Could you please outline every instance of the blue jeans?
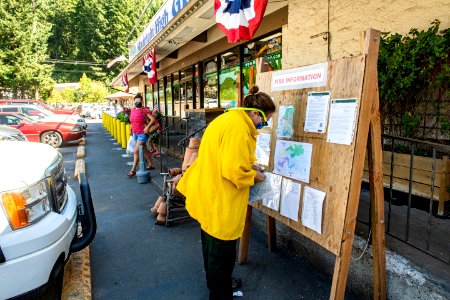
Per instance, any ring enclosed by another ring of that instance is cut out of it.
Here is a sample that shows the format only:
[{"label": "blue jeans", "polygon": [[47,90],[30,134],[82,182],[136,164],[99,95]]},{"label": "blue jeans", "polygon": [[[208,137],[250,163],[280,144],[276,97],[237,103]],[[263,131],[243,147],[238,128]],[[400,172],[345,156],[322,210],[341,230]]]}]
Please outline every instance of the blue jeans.
[{"label": "blue jeans", "polygon": [[144,133],[140,134],[133,133],[133,137],[135,141],[143,142],[144,143],[148,141],[149,137],[149,135]]}]

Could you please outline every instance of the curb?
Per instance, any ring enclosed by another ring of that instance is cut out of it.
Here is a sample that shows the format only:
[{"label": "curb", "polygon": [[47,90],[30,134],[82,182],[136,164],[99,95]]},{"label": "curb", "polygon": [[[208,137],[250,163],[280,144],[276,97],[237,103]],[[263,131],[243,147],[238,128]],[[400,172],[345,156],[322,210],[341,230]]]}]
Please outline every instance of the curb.
[{"label": "curb", "polygon": [[62,292],[61,299],[66,300],[81,299],[85,300],[88,299],[92,299],[91,288],[91,279],[90,256],[90,250],[89,246],[81,251],[72,254],[66,264],[64,271],[64,275],[63,288]]},{"label": "curb", "polygon": [[[71,254],[64,268],[64,275],[61,298],[63,300],[87,300],[92,299],[91,272],[90,253],[90,246],[88,246],[80,251]],[[79,159],[75,162],[74,179],[78,179],[78,174],[86,172],[86,167],[85,160],[81,158],[85,156],[85,146],[79,146],[76,155]],[[83,144],[85,144],[87,140],[83,139]]]}]

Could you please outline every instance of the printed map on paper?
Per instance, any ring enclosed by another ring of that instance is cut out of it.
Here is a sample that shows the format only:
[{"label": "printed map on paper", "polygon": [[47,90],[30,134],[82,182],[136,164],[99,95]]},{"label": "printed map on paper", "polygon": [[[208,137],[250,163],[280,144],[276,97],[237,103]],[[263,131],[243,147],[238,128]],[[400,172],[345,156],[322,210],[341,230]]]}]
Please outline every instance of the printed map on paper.
[{"label": "printed map on paper", "polygon": [[277,136],[280,137],[288,138],[292,138],[293,134],[293,126],[294,110],[294,106],[280,106],[279,109],[279,114],[277,130]]},{"label": "printed map on paper", "polygon": [[274,159],[274,168],[273,172],[281,175],[287,177],[308,183],[309,183],[309,179],[312,153],[312,144],[299,142],[278,140],[276,144]]}]

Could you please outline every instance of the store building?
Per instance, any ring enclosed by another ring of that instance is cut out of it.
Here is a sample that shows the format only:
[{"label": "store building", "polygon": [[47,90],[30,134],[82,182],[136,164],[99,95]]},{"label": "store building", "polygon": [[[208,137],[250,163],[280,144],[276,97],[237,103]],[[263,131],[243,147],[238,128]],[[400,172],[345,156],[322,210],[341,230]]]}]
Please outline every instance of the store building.
[{"label": "store building", "polygon": [[[427,30],[435,19],[441,21],[441,29],[450,27],[449,9],[450,0],[417,1],[413,0],[395,1],[380,0],[376,1],[331,1],[269,0],[264,17],[257,32],[252,40],[234,44],[229,44],[226,37],[215,24],[214,9],[214,0],[167,0],[142,33],[130,48],[128,65],[113,81],[110,85],[121,86],[122,75],[128,74],[129,86],[137,88],[145,97],[146,105],[151,107],[157,104],[164,115],[175,120],[186,116],[186,110],[220,107],[224,108],[239,106],[248,90],[255,82],[257,72],[293,68],[361,54],[363,48],[361,35],[367,28],[373,28],[381,31],[406,34],[413,28],[420,30]],[[370,259],[351,264],[359,271],[350,274],[348,285],[366,298],[370,298],[367,279],[371,277]],[[299,247],[310,253],[305,255],[312,263],[331,271],[333,263],[322,257],[327,257],[326,253],[316,245],[300,238]],[[142,57],[153,48],[156,49],[157,69],[157,84],[149,84],[147,74],[142,71]],[[404,292],[409,296],[415,292],[408,282],[412,277],[400,278],[395,286],[398,295]],[[285,230],[284,238],[294,240],[298,239],[297,235]],[[394,286],[391,277],[389,285]]]},{"label": "store building", "polygon": [[[438,19],[442,22],[441,28],[450,27],[450,21],[447,14],[450,1],[437,1],[419,2],[410,0],[406,1],[327,1],[269,0],[263,20],[253,40],[229,45],[225,36],[215,24],[214,11],[214,1],[198,0],[167,0],[149,23],[145,29],[129,49],[129,65],[113,80],[112,85],[120,86],[122,75],[127,73],[130,87],[137,88],[145,97],[146,105],[151,106],[158,104],[162,112],[169,117],[184,117],[186,109],[238,106],[251,85],[256,81],[256,58],[263,57],[265,70],[276,70],[296,67],[360,54],[360,33],[368,28],[373,28],[383,31],[406,33],[412,28],[427,29],[433,20]],[[146,75],[142,70],[142,57],[155,47],[156,51],[158,83],[150,85]]]}]

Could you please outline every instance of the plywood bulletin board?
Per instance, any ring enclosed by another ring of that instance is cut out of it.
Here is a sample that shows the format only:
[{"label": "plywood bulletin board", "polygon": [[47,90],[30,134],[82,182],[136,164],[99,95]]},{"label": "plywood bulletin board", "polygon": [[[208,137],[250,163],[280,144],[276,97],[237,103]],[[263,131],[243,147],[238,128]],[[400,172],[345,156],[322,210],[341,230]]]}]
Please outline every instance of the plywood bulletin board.
[{"label": "plywood bulletin board", "polygon": [[[345,287],[350,261],[365,154],[368,147],[371,177],[372,219],[374,258],[374,298],[385,298],[384,221],[384,205],[381,166],[381,136],[379,118],[376,62],[378,50],[379,31],[366,30],[364,40],[364,54],[360,56],[340,59],[328,62],[328,72],[326,86],[271,92],[272,72],[258,72],[257,81],[260,90],[272,96],[277,107],[284,105],[293,105],[295,110],[293,123],[294,135],[289,140],[312,144],[312,156],[309,183],[301,182],[301,192],[298,222],[282,216],[279,212],[262,205],[260,201],[250,202],[247,217],[246,228],[241,241],[239,259],[241,263],[246,261],[252,208],[256,208],[268,216],[268,226],[269,246],[275,235],[275,219],[283,223],[315,242],[337,256],[330,299],[343,299],[345,292]],[[307,100],[308,92],[329,91],[331,100],[357,98],[357,114],[352,145],[339,144],[327,142],[327,133],[308,133],[304,131]],[[302,225],[301,218],[305,185],[326,193],[322,215],[322,230],[320,234]],[[271,147],[268,171],[272,172],[274,165],[274,157],[276,141],[285,138],[277,138],[277,129],[278,111],[273,116],[273,127],[261,130],[271,134]]]}]

